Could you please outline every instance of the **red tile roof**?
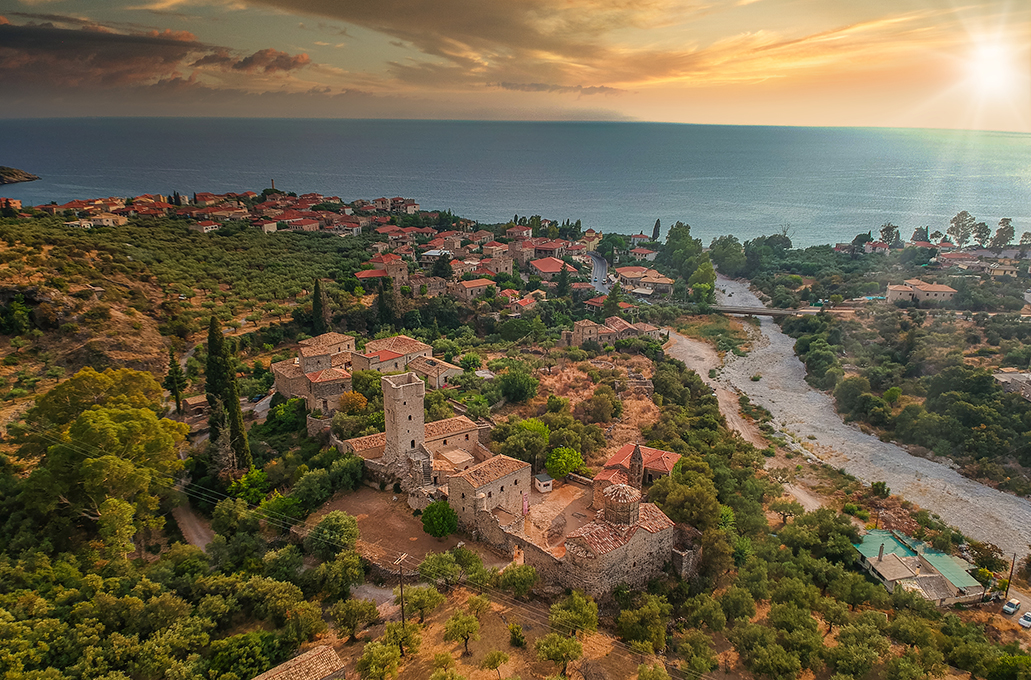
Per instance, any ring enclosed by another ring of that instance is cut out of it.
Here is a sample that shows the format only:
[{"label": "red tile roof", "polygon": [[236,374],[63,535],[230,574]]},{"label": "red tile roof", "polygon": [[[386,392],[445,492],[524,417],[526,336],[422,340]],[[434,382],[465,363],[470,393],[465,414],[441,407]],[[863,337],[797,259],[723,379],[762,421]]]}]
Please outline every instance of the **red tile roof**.
[{"label": "red tile roof", "polygon": [[[673,467],[680,458],[680,454],[644,446],[640,446],[645,469],[659,472],[663,474],[668,474],[672,471]],[[615,468],[629,470],[629,461],[636,444],[628,443],[615,453],[603,466],[607,469]]]},{"label": "red tile roof", "polygon": [[399,353],[388,350],[380,350],[378,351],[370,352],[363,355],[365,357],[370,359],[374,358],[379,362],[383,362],[392,360],[405,356]]},{"label": "red tile roof", "polygon": [[576,272],[575,268],[559,259],[552,257],[547,257],[540,259],[531,261],[530,265],[543,273],[558,273],[563,267],[568,271]]},{"label": "red tile roof", "polygon": [[370,270],[363,270],[355,273],[356,278],[361,279],[365,279],[387,277],[388,275],[386,271],[381,269],[374,269]]},{"label": "red tile roof", "polygon": [[642,529],[654,534],[675,527],[674,523],[653,504],[643,502],[639,507],[639,520],[637,524],[626,526],[611,523],[602,519],[590,523],[574,531],[567,536],[567,543],[571,538],[575,542],[581,542],[592,552],[596,555],[603,555],[627,544],[638,530]]}]

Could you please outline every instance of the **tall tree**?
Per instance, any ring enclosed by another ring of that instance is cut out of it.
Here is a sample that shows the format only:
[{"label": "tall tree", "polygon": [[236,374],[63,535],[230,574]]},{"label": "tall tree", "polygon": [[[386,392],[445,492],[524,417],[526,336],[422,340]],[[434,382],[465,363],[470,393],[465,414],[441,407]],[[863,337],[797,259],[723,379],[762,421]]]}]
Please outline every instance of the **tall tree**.
[{"label": "tall tree", "polygon": [[182,415],[182,395],[188,383],[185,373],[179,363],[174,354],[174,350],[170,347],[169,352],[169,366],[168,371],[163,381],[162,386],[170,392],[174,399],[176,404],[176,413]]},{"label": "tall tree", "polygon": [[1007,247],[1013,240],[1015,233],[1011,218],[1001,218],[998,228],[990,243],[990,249],[997,254]]},{"label": "tall tree", "polygon": [[963,247],[970,239],[973,234],[975,223],[975,219],[969,212],[964,210],[959,213],[950,220],[950,226],[946,233],[953,238],[954,244],[959,247]]},{"label": "tall tree", "polygon": [[218,440],[222,428],[227,421],[229,427],[231,444],[236,456],[236,460],[241,469],[249,469],[252,463],[252,459],[241,409],[238,383],[233,364],[233,343],[227,343],[223,337],[221,327],[214,315],[209,322],[206,375],[206,394],[209,405],[209,439],[214,442]]},{"label": "tall tree", "polygon": [[880,233],[881,241],[890,247],[900,238],[899,227],[893,224],[890,221],[883,224],[880,229]]},{"label": "tall tree", "polygon": [[451,257],[447,255],[441,255],[434,263],[431,269],[431,275],[449,280],[454,276],[453,270],[450,264]]},{"label": "tall tree", "polygon": [[619,281],[617,281],[612,287],[603,305],[602,310],[604,317],[617,316],[621,313],[619,304],[621,297]]},{"label": "tall tree", "polygon": [[569,274],[565,264],[564,264],[559,273],[556,284],[556,295],[559,297],[565,297],[569,295],[571,291],[571,286],[569,278]]},{"label": "tall tree", "polygon": [[653,228],[652,237],[652,241],[658,241],[659,239],[661,227],[660,220],[657,218]]},{"label": "tall tree", "polygon": [[925,226],[915,228],[913,234],[911,238],[912,241],[916,242],[920,241],[925,242],[929,241],[929,232],[928,234],[929,227]]},{"label": "tall tree", "polygon": [[314,284],[312,307],[313,329],[315,334],[318,335],[329,332],[330,328],[330,314],[328,298],[322,287],[321,278],[316,278]]},{"label": "tall tree", "polygon": [[975,241],[982,248],[986,247],[991,237],[991,230],[985,222],[978,222],[973,226],[972,234]]}]

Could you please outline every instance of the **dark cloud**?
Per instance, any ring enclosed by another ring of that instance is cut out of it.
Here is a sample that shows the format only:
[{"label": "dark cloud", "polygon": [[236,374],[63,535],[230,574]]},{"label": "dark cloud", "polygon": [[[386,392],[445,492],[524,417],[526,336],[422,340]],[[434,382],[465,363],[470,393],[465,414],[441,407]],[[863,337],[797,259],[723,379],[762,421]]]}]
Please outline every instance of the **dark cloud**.
[{"label": "dark cloud", "polygon": [[266,73],[270,73],[278,71],[292,71],[310,64],[310,57],[304,53],[297,55],[289,55],[288,53],[268,48],[241,59],[233,65],[232,69],[250,72],[260,71]]},{"label": "dark cloud", "polygon": [[20,82],[39,83],[68,87],[81,86],[110,86],[147,83],[159,78],[174,75],[190,54],[209,49],[197,42],[152,35],[127,35],[91,30],[86,26],[79,30],[42,26],[8,24],[0,26],[0,83]]},{"label": "dark cloud", "polygon": [[[56,15],[32,15],[33,19],[51,19],[44,25],[18,25],[0,22],[0,84],[23,83],[46,87],[97,87],[142,86],[183,78],[187,68],[214,67],[245,73],[270,73],[293,71],[308,65],[311,61],[307,54],[294,55],[271,49],[261,50],[249,56],[236,56],[226,48],[202,44],[188,31],[153,30],[128,34],[114,32],[108,27],[72,17]],[[79,28],[73,29],[54,26],[54,21]]]},{"label": "dark cloud", "polygon": [[513,83],[501,82],[492,85],[501,89],[514,91],[529,92],[564,93],[572,93],[585,95],[602,94],[615,94],[624,93],[626,90],[604,86],[592,86],[588,87],[580,86],[567,86],[553,85],[541,83]]}]

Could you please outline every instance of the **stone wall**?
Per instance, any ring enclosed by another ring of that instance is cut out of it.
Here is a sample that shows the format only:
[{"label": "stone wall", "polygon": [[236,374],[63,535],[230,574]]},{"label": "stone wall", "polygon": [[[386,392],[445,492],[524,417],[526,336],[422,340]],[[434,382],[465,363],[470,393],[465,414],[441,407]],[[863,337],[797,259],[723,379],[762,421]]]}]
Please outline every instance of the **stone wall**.
[{"label": "stone wall", "polygon": [[308,415],[306,418],[306,423],[307,437],[312,438],[316,437],[322,432],[331,428],[331,419],[327,418],[318,418]]}]

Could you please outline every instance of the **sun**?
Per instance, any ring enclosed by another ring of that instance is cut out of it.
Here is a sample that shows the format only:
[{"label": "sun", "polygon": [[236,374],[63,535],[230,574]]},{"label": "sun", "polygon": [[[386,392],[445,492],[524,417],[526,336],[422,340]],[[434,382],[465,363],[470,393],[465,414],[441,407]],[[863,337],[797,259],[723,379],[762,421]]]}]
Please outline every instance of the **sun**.
[{"label": "sun", "polygon": [[1011,93],[1013,89],[1020,86],[1020,79],[1018,70],[1016,66],[1016,55],[1007,45],[998,43],[986,43],[975,46],[966,64],[968,80],[974,88],[984,95],[995,95]]}]

